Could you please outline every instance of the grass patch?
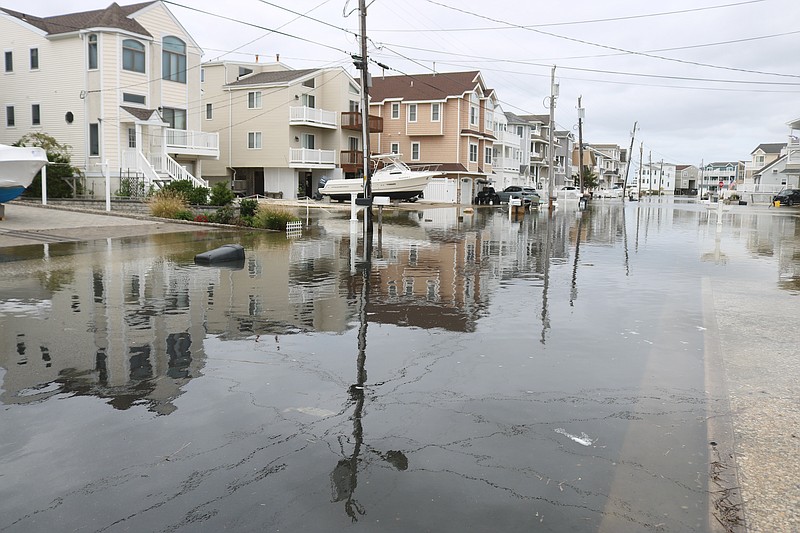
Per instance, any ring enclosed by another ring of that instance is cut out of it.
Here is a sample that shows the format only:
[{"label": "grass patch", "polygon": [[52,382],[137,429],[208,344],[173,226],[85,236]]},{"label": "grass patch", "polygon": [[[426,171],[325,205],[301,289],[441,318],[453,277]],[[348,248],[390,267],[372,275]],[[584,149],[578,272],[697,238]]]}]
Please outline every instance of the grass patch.
[{"label": "grass patch", "polygon": [[152,215],[156,217],[175,219],[179,213],[188,211],[188,205],[184,195],[174,191],[160,191],[148,199],[148,205]]}]

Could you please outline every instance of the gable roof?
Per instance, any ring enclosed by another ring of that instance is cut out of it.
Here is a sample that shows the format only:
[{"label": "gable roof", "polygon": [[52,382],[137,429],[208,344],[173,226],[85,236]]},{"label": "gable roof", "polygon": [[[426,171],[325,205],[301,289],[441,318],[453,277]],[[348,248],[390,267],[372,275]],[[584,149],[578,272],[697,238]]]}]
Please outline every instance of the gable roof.
[{"label": "gable roof", "polygon": [[269,71],[251,75],[239,80],[230,83],[225,86],[231,87],[276,84],[287,84],[291,82],[307,76],[312,73],[321,71],[319,69],[305,69],[301,70]]},{"label": "gable roof", "polygon": [[150,33],[140,24],[129,16],[145,7],[155,3],[160,0],[152,0],[150,1],[124,6],[120,6],[115,2],[103,9],[46,17],[38,17],[5,8],[0,8],[4,12],[51,35],[61,34],[94,28],[112,28],[131,32],[137,34],[152,37]]},{"label": "gable roof", "polygon": [[757,171],[752,175],[757,176],[761,175],[771,168],[785,162],[788,156],[784,155],[769,163]]},{"label": "gable roof", "polygon": [[550,121],[549,113],[544,115],[518,115],[523,120],[529,122],[539,122],[545,125],[549,125]]},{"label": "gable roof", "polygon": [[786,147],[786,143],[762,143],[755,148],[751,153],[751,155],[760,150],[767,154],[778,154]]},{"label": "gable roof", "polygon": [[448,97],[459,96],[466,92],[474,90],[477,86],[483,85],[481,75],[479,71],[441,73],[422,75],[409,75],[378,77],[373,77],[372,86],[369,91],[372,102],[381,102],[387,99],[400,99],[414,101],[442,100]]}]

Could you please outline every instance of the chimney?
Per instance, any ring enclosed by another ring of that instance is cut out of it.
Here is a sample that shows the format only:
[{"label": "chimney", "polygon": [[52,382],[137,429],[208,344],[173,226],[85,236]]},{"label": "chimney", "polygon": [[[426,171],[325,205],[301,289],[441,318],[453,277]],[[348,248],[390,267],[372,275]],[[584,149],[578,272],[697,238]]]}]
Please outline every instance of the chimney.
[{"label": "chimney", "polygon": [[276,54],[276,63],[279,63],[280,61],[280,54]]},{"label": "chimney", "polygon": [[257,53],[255,56],[255,61],[257,64],[259,60],[259,56]]}]

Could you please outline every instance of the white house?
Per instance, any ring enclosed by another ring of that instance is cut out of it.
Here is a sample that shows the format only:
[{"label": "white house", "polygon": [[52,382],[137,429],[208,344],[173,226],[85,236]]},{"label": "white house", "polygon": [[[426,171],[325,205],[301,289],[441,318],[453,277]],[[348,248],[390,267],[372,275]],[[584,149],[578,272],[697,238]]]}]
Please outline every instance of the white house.
[{"label": "white house", "polygon": [[0,7],[0,29],[4,55],[0,89],[4,117],[0,127],[0,143],[12,144],[31,131],[45,133],[72,147],[72,163],[84,172],[86,192],[98,196],[105,196],[107,172],[112,195],[119,190],[122,178],[133,178],[148,188],[173,179],[189,179],[202,185],[202,161],[219,157],[218,135],[201,133],[200,48],[162,1],[149,1],[123,6],[114,3],[103,9],[41,17]]}]

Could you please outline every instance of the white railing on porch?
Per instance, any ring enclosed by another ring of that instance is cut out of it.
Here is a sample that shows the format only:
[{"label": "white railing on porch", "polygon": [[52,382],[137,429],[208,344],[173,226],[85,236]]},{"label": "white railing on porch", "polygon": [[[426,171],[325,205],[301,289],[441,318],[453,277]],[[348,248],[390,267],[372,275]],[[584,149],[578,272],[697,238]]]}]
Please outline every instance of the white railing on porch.
[{"label": "white railing on porch", "polygon": [[[122,153],[121,169],[124,171],[129,170],[141,172],[144,176],[147,189],[153,184],[157,189],[162,181],[178,180],[189,180],[197,187],[208,187],[208,183],[205,179],[198,178],[193,175],[167,154],[153,154],[151,153],[149,157],[144,155],[140,150],[127,150]],[[170,178],[166,178],[158,173],[166,174]]]},{"label": "white railing on porch", "polygon": [[787,159],[786,164],[796,166],[800,165],[800,144],[797,140],[791,139],[787,146]]},{"label": "white railing on porch", "polygon": [[290,148],[290,164],[328,165],[335,165],[335,151],[329,150],[324,150],[301,148]]},{"label": "white railing on porch", "polygon": [[185,130],[167,128],[164,130],[165,136],[165,146],[168,148],[181,148],[189,150],[219,150],[219,134],[206,132]]},{"label": "white railing on porch", "polygon": [[159,179],[161,179],[156,170],[147,158],[141,151],[137,150],[136,152],[137,170],[143,173],[145,181],[145,190],[149,190],[151,186],[158,188]]},{"label": "white railing on porch", "polygon": [[322,125],[336,127],[337,112],[336,112],[303,106],[297,107],[290,107],[290,123],[294,122],[298,122]]}]

